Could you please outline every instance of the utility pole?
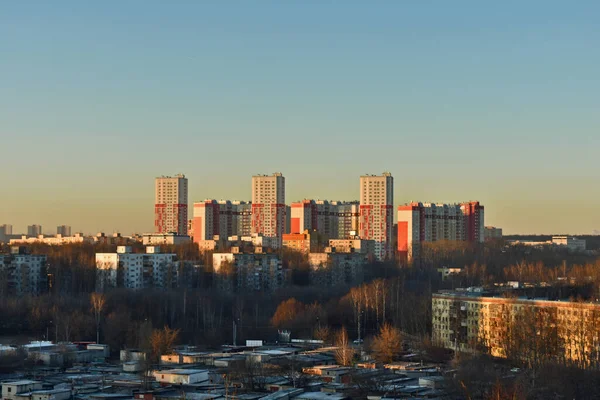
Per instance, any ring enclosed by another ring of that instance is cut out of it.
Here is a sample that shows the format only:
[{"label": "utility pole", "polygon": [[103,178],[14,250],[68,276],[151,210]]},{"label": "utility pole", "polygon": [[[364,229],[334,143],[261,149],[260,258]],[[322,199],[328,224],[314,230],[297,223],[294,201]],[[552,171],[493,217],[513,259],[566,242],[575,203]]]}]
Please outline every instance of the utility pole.
[{"label": "utility pole", "polygon": [[361,318],[364,312],[365,311],[361,311],[358,316],[358,339],[359,345],[361,342]]},{"label": "utility pole", "polygon": [[235,319],[232,320],[233,324],[233,346],[236,346],[236,341],[237,327]]}]

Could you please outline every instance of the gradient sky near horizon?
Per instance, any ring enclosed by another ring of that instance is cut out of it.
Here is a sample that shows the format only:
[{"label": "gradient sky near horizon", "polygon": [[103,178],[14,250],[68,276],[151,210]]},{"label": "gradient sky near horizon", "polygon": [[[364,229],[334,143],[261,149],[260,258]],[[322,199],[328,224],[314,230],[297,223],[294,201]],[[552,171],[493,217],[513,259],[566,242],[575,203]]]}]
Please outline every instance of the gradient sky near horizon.
[{"label": "gradient sky near horizon", "polygon": [[600,168],[598,163],[600,112],[600,3],[596,1],[283,1],[25,1],[0,2],[0,132],[3,166],[0,170],[0,223],[12,223],[15,232],[24,232],[27,224],[40,223],[48,233],[61,223],[88,233],[103,231],[140,232],[153,230],[154,176],[185,173],[189,180],[191,202],[209,198],[250,199],[251,174],[281,172],[286,176],[287,202],[307,198],[357,200],[360,174],[391,171],[395,179],[395,202],[480,200],[486,206],[486,224],[503,227],[506,233],[589,233],[600,228]]}]

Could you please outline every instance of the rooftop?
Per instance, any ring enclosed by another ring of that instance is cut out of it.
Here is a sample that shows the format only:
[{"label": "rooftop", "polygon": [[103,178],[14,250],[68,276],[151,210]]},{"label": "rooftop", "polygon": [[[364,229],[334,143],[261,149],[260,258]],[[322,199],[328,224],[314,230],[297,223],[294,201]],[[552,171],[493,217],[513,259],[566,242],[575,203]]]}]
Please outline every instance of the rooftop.
[{"label": "rooftop", "polygon": [[4,382],[3,385],[18,385],[16,386],[25,385],[29,385],[37,383],[41,383],[41,382],[30,380],[21,380],[17,381],[9,382]]},{"label": "rooftop", "polygon": [[208,370],[200,369],[170,369],[168,370],[158,370],[154,372],[164,374],[187,375],[191,375],[195,374],[208,372]]}]

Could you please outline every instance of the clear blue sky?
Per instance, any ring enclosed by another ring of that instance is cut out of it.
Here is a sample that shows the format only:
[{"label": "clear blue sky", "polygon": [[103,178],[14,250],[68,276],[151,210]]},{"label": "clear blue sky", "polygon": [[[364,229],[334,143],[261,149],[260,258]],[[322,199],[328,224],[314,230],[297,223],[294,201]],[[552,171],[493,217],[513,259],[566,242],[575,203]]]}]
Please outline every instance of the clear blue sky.
[{"label": "clear blue sky", "polygon": [[600,170],[598,162],[600,110],[599,2],[595,1],[263,1],[20,1],[0,2],[0,132],[3,166],[0,170],[0,223],[13,223],[15,231],[23,231],[26,224],[41,223],[47,232],[64,223],[80,231],[150,231],[153,227],[153,180],[156,175],[185,173],[190,181],[190,202],[207,198],[250,199],[250,175],[280,171],[287,177],[287,202],[303,198],[358,199],[358,175],[365,173],[393,172],[397,205],[411,200],[448,202],[477,199],[486,205],[486,223],[504,227],[506,232],[587,233],[600,228]]}]

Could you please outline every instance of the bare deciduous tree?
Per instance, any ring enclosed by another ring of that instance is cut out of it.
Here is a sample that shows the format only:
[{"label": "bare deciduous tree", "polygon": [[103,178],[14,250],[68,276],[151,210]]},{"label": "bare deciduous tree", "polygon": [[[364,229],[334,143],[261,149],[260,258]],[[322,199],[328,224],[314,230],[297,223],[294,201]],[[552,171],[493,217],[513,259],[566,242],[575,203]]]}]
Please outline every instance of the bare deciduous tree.
[{"label": "bare deciduous tree", "polygon": [[399,353],[401,349],[402,338],[399,330],[391,325],[389,324],[384,324],[381,329],[379,335],[376,336],[372,344],[372,348],[375,359],[381,362],[387,363],[392,362]]},{"label": "bare deciduous tree", "polygon": [[96,343],[99,343],[99,338],[100,324],[102,316],[106,301],[104,294],[93,292],[90,297],[91,309],[94,314],[96,325]]},{"label": "bare deciduous tree", "polygon": [[165,354],[171,351],[177,340],[179,335],[179,329],[172,329],[167,326],[165,326],[162,330],[158,329],[153,330],[150,339],[150,345],[152,349],[152,355],[156,360],[160,360],[161,355]]},{"label": "bare deciduous tree", "polygon": [[314,331],[314,335],[315,339],[320,340],[322,340],[324,344],[325,344],[329,343],[330,335],[331,337],[331,332],[329,326],[325,325],[321,325],[323,326],[317,326]]},{"label": "bare deciduous tree", "polygon": [[334,353],[337,363],[343,366],[348,366],[352,365],[353,359],[355,354],[355,350],[351,346],[349,342],[348,335],[345,327],[341,327],[343,328],[337,333],[335,343],[336,347],[337,347]]}]

